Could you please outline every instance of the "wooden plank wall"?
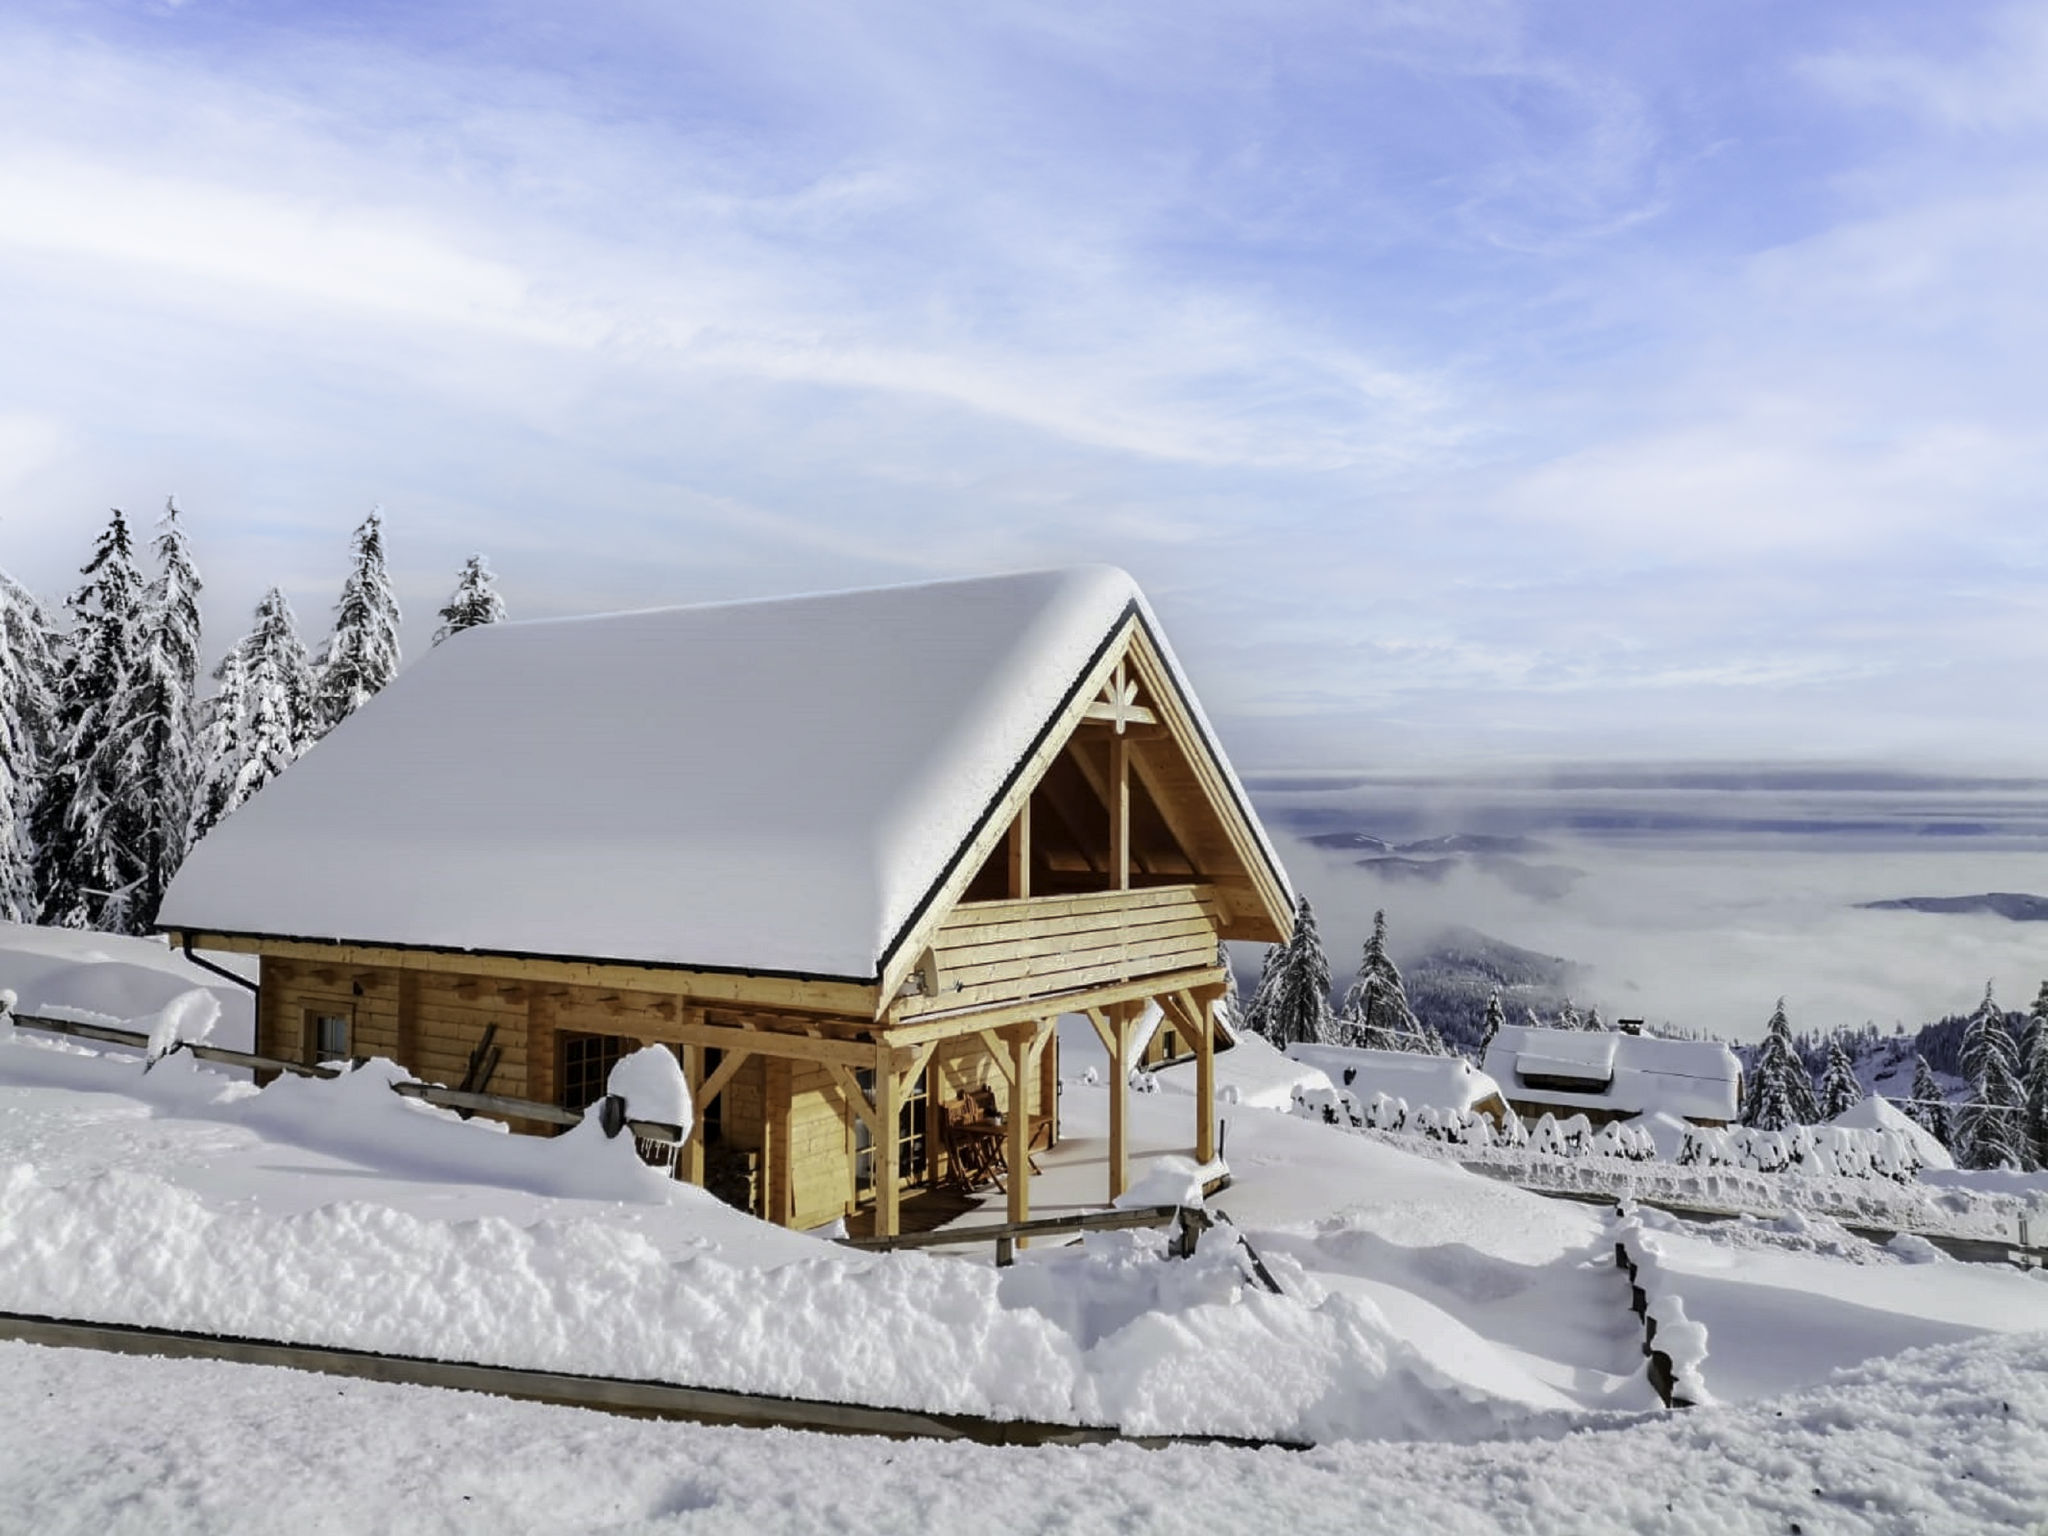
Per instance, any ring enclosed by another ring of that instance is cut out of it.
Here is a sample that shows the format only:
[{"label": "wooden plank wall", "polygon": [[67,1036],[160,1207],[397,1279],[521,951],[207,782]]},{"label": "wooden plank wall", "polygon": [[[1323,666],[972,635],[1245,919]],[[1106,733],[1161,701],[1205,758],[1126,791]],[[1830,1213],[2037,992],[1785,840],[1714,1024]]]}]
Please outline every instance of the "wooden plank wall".
[{"label": "wooden plank wall", "polygon": [[931,1012],[1015,1000],[1132,978],[1213,964],[1220,920],[1212,891],[1203,886],[1181,885],[1063,897],[963,903],[948,916],[933,944],[939,989],[934,994],[906,999],[896,1009],[903,1020]]},{"label": "wooden plank wall", "polygon": [[[681,1010],[673,997],[422,971],[331,966],[265,957],[262,963],[262,1049],[292,1059],[304,1059],[308,1048],[302,1023],[308,1012],[337,1012],[351,1017],[354,1054],[388,1056],[424,1080],[459,1084],[486,1029],[495,1023],[500,1062],[489,1086],[494,1092],[555,1102],[557,1041],[564,1032],[611,1035],[645,1043],[672,1039]],[[853,1112],[843,1102],[836,1081],[822,1064],[754,1055],[738,1070],[721,1095],[723,1142],[761,1155],[761,1216],[795,1227],[818,1226],[855,1210]],[[946,1176],[937,1120],[941,1101],[986,1086],[1007,1113],[1011,1088],[977,1034],[941,1041],[929,1062],[931,1178]],[[1027,1096],[1028,1113],[1044,1113],[1054,1078],[1035,1072]],[[739,1016],[714,1009],[707,1021],[737,1027]]]}]

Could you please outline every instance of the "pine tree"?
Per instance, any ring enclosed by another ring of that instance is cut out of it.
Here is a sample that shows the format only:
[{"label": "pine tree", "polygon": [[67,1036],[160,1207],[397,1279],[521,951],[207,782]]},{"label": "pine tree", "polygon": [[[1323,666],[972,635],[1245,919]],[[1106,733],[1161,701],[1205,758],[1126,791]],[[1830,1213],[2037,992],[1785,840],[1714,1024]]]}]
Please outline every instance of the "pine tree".
[{"label": "pine tree", "polygon": [[437,645],[454,634],[470,628],[501,622],[507,617],[505,603],[495,587],[495,577],[483,555],[475,554],[468,558],[459,574],[457,584],[447,604],[438,612],[442,623],[433,637],[433,644]]},{"label": "pine tree", "polygon": [[39,914],[33,829],[43,785],[54,722],[57,642],[38,600],[0,571],[0,922],[33,923]]},{"label": "pine tree", "polygon": [[2048,1011],[2044,1011],[2043,1004],[2048,998],[2037,998],[2035,1010],[2030,1016],[2021,1059],[2021,1082],[2024,1110],[2023,1123],[2034,1166],[2048,1169]]},{"label": "pine tree", "polygon": [[2024,1131],[2024,1095],[2019,1083],[2013,1041],[2002,1010],[1998,1006],[1989,982],[1983,1000],[1964,1027],[1961,1049],[1963,1072],[1971,1085],[1971,1097],[1958,1114],[1957,1135],[1967,1166],[1988,1170],[2012,1164],[2026,1170],[2033,1161]]},{"label": "pine tree", "polygon": [[1247,1030],[1271,1039],[1271,1016],[1274,982],[1285,945],[1274,944],[1268,946],[1262,958],[1260,975],[1251,1000],[1245,1011],[1244,1017]]},{"label": "pine tree", "polygon": [[1478,1059],[1483,1066],[1487,1051],[1504,1022],[1504,1012],[1500,989],[1496,986],[1489,995],[1483,1021],[1482,1034],[1478,1050]]},{"label": "pine tree", "polygon": [[1243,1028],[1244,1007],[1226,945],[1219,942],[1217,948],[1217,963],[1224,975],[1224,992],[1215,1004],[1214,1017],[1225,1033],[1234,1038]]},{"label": "pine tree", "polygon": [[1328,1043],[1330,973],[1310,903],[1305,896],[1299,899],[1294,928],[1276,966],[1268,1024],[1268,1036],[1276,1045]]},{"label": "pine tree", "polygon": [[1745,1124],[1767,1131],[1779,1131],[1794,1125],[1814,1124],[1820,1118],[1812,1084],[1798,1052],[1781,997],[1768,1023],[1766,1036],[1747,1085],[1742,1119]]},{"label": "pine tree", "polygon": [[1605,1025],[1602,1019],[1597,1005],[1591,1005],[1588,1010],[1583,1021],[1582,1028],[1589,1032],[1605,1031]]},{"label": "pine tree", "polygon": [[1865,1095],[1856,1077],[1853,1063],[1841,1035],[1837,1033],[1829,1041],[1826,1067],[1819,1091],[1820,1119],[1832,1121],[1862,1101]]},{"label": "pine tree", "polygon": [[1582,1028],[1582,1019],[1568,997],[1559,1011],[1554,1027],[1563,1030],[1578,1030]]},{"label": "pine tree", "polygon": [[219,686],[209,704],[201,751],[206,768],[195,835],[202,835],[301,755],[318,734],[314,676],[290,606],[280,589],[272,587],[257,606],[251,632],[229,651],[214,674]]},{"label": "pine tree", "polygon": [[1442,1051],[1441,1041],[1421,1025],[1407,1000],[1400,971],[1388,952],[1385,912],[1375,911],[1372,931],[1365,944],[1357,976],[1343,1000],[1341,1015],[1348,1042],[1368,1048]]},{"label": "pine tree", "polygon": [[117,508],[82,573],[88,580],[66,601],[75,621],[60,679],[56,758],[38,820],[39,892],[44,923],[127,932],[134,928],[134,901],[144,873],[136,854],[142,835],[112,763],[100,750],[103,741],[124,734],[130,723],[122,717],[143,644],[144,590],[125,516]]},{"label": "pine tree", "polygon": [[398,628],[402,616],[389,579],[384,552],[381,508],[375,508],[358,528],[353,539],[354,563],[337,602],[335,622],[318,671],[318,716],[321,733],[330,730],[390,682],[400,663]]},{"label": "pine tree", "polygon": [[200,620],[197,598],[201,586],[173,501],[168,501],[154,548],[160,573],[144,594],[140,650],[105,734],[98,743],[89,776],[110,786],[138,876],[128,906],[130,923],[140,931],[151,926],[165,890],[187,851],[202,767],[196,736],[196,689],[199,666]]},{"label": "pine tree", "polygon": [[1952,1145],[1953,1131],[1946,1096],[1924,1056],[1916,1055],[1916,1067],[1911,1091],[1912,1099],[1905,1109],[1908,1115],[1946,1148]]}]

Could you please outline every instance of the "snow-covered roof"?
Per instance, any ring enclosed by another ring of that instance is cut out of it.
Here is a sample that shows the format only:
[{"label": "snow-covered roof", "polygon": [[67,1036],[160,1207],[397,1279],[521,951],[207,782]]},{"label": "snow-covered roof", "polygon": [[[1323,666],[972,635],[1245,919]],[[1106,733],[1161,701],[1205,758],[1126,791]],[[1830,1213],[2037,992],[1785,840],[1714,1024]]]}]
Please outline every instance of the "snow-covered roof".
[{"label": "snow-covered roof", "polygon": [[1425,1106],[1468,1111],[1501,1091],[1494,1079],[1471,1065],[1462,1055],[1441,1056],[1389,1050],[1303,1044],[1289,1044],[1287,1054],[1292,1060],[1320,1069],[1334,1085],[1348,1089],[1361,1104],[1380,1093],[1406,1101],[1413,1109]]},{"label": "snow-covered roof", "polygon": [[1692,1121],[1729,1121],[1735,1118],[1741,1065],[1729,1047],[1714,1041],[1678,1040],[1605,1031],[1572,1031],[1512,1025],[1499,1028],[1481,1066],[1504,1087],[1509,1101],[1570,1109],[1603,1109],[1626,1115],[1664,1113]]},{"label": "snow-covered roof", "polygon": [[1116,568],[1086,567],[981,579],[478,627],[431,650],[200,843],[174,881],[158,920],[166,928],[873,980],[1128,614],[1143,621],[1283,890],[1286,878],[1134,581]]}]

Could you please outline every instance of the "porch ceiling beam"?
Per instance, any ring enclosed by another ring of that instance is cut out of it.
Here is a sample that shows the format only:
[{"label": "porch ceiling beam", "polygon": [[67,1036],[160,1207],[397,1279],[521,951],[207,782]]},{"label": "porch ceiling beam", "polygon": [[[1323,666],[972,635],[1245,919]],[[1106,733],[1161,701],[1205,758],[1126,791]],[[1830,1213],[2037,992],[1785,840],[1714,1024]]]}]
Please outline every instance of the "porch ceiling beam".
[{"label": "porch ceiling beam", "polygon": [[1154,997],[1172,991],[1222,985],[1226,975],[1221,967],[1209,967],[1160,973],[1155,975],[996,1005],[971,1006],[951,1014],[922,1017],[915,1023],[886,1029],[884,1035],[891,1043],[900,1044],[947,1038],[1036,1018],[1085,1013],[1089,1008]]}]

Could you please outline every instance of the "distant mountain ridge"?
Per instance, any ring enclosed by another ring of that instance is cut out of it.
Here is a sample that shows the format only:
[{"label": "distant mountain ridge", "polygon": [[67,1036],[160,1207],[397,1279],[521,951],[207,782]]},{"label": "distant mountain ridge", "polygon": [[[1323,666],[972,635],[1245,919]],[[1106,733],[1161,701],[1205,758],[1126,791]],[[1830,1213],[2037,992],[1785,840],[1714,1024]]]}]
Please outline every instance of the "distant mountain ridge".
[{"label": "distant mountain ridge", "polygon": [[2048,922],[2048,898],[2025,893],[1990,892],[1975,895],[1936,897],[1910,897],[1858,903],[1861,910],[1905,910],[1934,914],[1962,914],[1991,913],[2016,922]]},{"label": "distant mountain ridge", "polygon": [[1556,900],[1566,895],[1585,873],[1569,865],[1529,862],[1522,856],[1546,850],[1547,845],[1536,839],[1517,835],[1453,833],[1397,843],[1362,831],[1311,833],[1304,841],[1323,850],[1361,854],[1355,864],[1385,878],[1439,882],[1456,869],[1472,868],[1492,876],[1521,895],[1540,900]]}]

